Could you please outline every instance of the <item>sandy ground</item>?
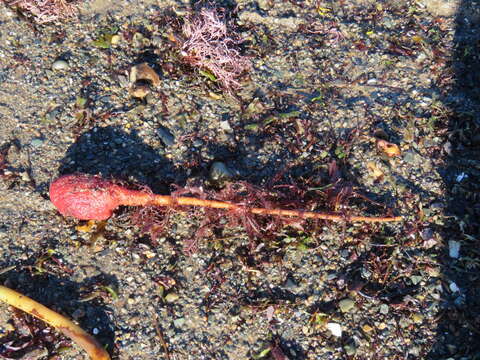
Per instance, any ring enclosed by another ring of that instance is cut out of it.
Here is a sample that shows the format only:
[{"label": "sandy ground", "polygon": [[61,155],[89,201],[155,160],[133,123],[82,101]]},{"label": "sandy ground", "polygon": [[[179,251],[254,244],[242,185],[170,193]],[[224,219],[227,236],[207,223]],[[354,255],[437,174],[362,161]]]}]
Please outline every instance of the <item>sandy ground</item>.
[{"label": "sandy ground", "polygon": [[[416,1],[244,1],[216,3],[228,13],[242,42],[239,50],[250,59],[253,67],[240,78],[241,87],[229,94],[201,69],[186,65],[175,41],[173,20],[180,23],[200,8],[187,1],[92,1],[81,4],[79,18],[39,26],[2,4],[0,8],[0,190],[0,281],[72,318],[104,344],[115,359],[476,359],[479,355],[480,316],[478,230],[479,129],[478,106],[478,23],[480,7],[477,1],[420,0]],[[279,184],[297,184],[310,189],[307,195],[323,210],[378,216],[390,213],[404,217],[402,222],[382,225],[349,222],[312,224],[302,230],[289,226],[252,240],[242,227],[220,226],[199,242],[194,254],[184,252],[204,218],[181,211],[173,216],[170,227],[154,241],[129,221],[133,209],[120,209],[112,219],[89,228],[85,223],[62,217],[49,201],[48,188],[53,178],[76,171],[148,185],[154,192],[167,193],[175,186],[198,185],[219,191],[233,181],[246,181],[265,188],[276,174]],[[12,310],[2,304],[0,314],[0,356],[13,344],[28,343],[28,348],[10,355],[26,359],[84,359],[84,355],[74,346],[59,353],[59,343],[31,338],[12,325]],[[160,85],[141,100],[132,98],[128,76],[132,66],[145,62],[160,75]],[[377,145],[380,139],[397,145],[401,155],[389,158]]]}]

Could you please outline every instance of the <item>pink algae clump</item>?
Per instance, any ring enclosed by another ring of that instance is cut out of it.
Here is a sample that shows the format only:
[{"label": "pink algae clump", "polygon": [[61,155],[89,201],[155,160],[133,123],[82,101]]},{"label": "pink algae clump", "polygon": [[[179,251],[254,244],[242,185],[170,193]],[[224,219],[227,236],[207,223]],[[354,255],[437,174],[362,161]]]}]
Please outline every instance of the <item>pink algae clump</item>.
[{"label": "pink algae clump", "polygon": [[58,0],[4,0],[7,5],[16,7],[22,11],[26,12],[32,15],[35,22],[42,24],[69,18],[74,18],[77,14],[77,10],[76,1]]},{"label": "pink algae clump", "polygon": [[61,214],[65,216],[71,216],[81,220],[105,220],[112,216],[114,209],[120,205],[119,195],[117,189],[117,185],[110,181],[97,176],[78,174],[74,175],[66,175],[59,178],[52,183],[49,190],[51,202],[55,205]]},{"label": "pink algae clump", "polygon": [[183,60],[190,65],[201,69],[210,71],[224,88],[229,91],[241,87],[238,79],[242,74],[251,68],[251,63],[249,58],[240,54],[238,47],[243,41],[235,31],[232,24],[228,22],[223,11],[215,8],[204,7],[198,13],[187,18],[182,28],[182,32],[185,39],[182,44],[182,50]]}]

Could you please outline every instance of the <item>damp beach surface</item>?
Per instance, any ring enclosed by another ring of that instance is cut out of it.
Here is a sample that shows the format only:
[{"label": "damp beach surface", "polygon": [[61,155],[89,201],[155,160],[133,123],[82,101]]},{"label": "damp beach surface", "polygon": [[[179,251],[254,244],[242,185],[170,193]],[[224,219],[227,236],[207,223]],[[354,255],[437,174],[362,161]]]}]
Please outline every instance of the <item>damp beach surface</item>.
[{"label": "damp beach surface", "polygon": [[[199,5],[188,1],[80,1],[76,17],[45,24],[0,3],[0,282],[75,320],[119,359],[470,359],[479,354],[478,332],[480,328],[478,226],[479,157],[478,30],[479,3],[441,0],[397,1],[279,1],[273,0],[216,2],[235,36],[235,51],[248,64],[235,80],[239,85],[226,90],[211,68],[197,67],[181,47],[183,22],[199,13]],[[232,181],[246,181],[257,186],[302,184],[325,210],[348,215],[402,215],[402,222],[380,224],[320,222],[306,229],[291,224],[266,237],[249,235],[242,227],[218,226],[195,242],[195,251],[185,251],[203,221],[201,213],[175,212],[167,230],[152,237],[130,221],[134,209],[123,207],[108,221],[92,223],[62,217],[49,200],[49,185],[57,176],[74,173],[98,174],[130,184],[142,184],[158,194],[167,194],[177,186],[221,191]],[[84,354],[74,346],[59,350],[58,341],[41,341],[24,350],[32,358],[84,359]],[[0,354],[4,354],[7,337],[20,333],[9,308],[0,304]]]}]

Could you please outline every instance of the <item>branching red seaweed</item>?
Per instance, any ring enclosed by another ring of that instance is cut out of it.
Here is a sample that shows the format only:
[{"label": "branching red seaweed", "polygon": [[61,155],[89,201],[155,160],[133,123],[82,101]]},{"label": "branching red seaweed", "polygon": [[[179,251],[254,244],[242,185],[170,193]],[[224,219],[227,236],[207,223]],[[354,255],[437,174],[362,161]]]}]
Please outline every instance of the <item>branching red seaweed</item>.
[{"label": "branching red seaweed", "polygon": [[249,58],[240,54],[238,47],[243,42],[235,31],[232,22],[228,20],[224,11],[220,9],[212,7],[202,7],[198,13],[186,18],[182,28],[182,34],[184,38],[181,45],[182,55],[183,60],[190,65],[210,72],[214,75],[223,88],[229,91],[240,88],[239,77],[251,68],[251,63]]},{"label": "branching red seaweed", "polygon": [[[135,223],[140,224],[143,231],[152,233],[155,237],[169,226],[172,212],[184,211],[203,219],[194,237],[196,239],[205,236],[208,229],[216,228],[221,220],[226,220],[220,225],[243,226],[251,238],[261,235],[274,233],[278,228],[289,225],[299,228],[308,220],[348,221],[365,222],[390,222],[401,221],[401,217],[385,216],[378,217],[351,215],[347,213],[325,212],[314,211],[318,206],[318,199],[308,196],[307,191],[295,185],[275,186],[271,188],[260,188],[244,182],[230,184],[220,191],[206,191],[199,187],[178,188],[170,195],[158,195],[143,187],[139,190],[120,185],[118,181],[109,180],[86,174],[63,175],[50,185],[50,199],[62,214],[84,220],[107,220],[119,206],[134,206],[140,208],[135,217]],[[337,196],[337,201],[344,201],[348,194]]]}]

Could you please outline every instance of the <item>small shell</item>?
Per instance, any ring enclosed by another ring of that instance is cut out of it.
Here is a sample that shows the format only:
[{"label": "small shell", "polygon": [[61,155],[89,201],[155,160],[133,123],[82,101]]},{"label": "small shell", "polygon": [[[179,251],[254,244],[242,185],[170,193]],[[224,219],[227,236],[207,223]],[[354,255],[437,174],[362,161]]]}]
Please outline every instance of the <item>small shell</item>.
[{"label": "small shell", "polygon": [[152,83],[152,85],[156,87],[160,84],[160,77],[147,63],[143,63],[132,67],[130,73],[130,81],[132,84],[140,80],[148,81]]},{"label": "small shell", "polygon": [[376,143],[377,149],[389,157],[393,157],[400,156],[401,152],[399,146],[393,143],[391,143],[387,141],[379,139],[377,139]]}]

